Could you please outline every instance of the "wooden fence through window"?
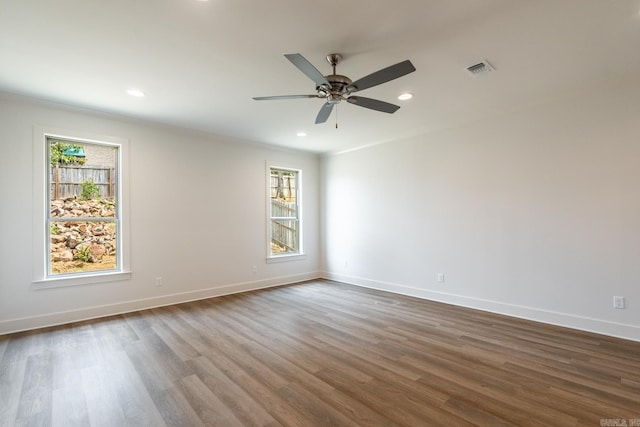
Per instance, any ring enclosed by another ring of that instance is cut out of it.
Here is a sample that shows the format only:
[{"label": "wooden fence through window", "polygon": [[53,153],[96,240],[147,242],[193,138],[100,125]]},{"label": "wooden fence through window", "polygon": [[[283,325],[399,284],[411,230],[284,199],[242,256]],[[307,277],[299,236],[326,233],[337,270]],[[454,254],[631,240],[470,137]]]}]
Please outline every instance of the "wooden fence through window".
[{"label": "wooden fence through window", "polygon": [[90,166],[68,165],[61,166],[57,165],[49,168],[49,177],[51,196],[51,200],[73,197],[80,197],[82,194],[82,184],[91,180],[98,187],[100,198],[112,198],[115,196],[116,184],[115,169],[111,167]]},{"label": "wooden fence through window", "polygon": [[299,224],[296,204],[285,203],[273,198],[271,201],[271,217],[280,219],[271,219],[271,226],[272,251],[275,253],[283,253],[298,252],[298,240]]}]

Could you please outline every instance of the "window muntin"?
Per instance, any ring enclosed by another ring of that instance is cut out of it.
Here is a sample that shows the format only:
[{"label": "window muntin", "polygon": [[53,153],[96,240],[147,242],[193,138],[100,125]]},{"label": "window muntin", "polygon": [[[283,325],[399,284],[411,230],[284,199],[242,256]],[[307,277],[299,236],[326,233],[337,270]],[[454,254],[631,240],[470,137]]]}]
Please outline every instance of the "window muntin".
[{"label": "window muntin", "polygon": [[276,167],[269,167],[269,176],[269,257],[275,257],[302,253],[300,202],[300,180],[301,170]]},{"label": "window muntin", "polygon": [[122,270],[121,239],[121,225],[119,183],[120,146],[116,144],[91,142],[47,136],[46,141],[47,194],[46,205],[46,230],[47,242],[46,246],[47,257],[46,277],[54,278],[86,274],[118,272]]}]

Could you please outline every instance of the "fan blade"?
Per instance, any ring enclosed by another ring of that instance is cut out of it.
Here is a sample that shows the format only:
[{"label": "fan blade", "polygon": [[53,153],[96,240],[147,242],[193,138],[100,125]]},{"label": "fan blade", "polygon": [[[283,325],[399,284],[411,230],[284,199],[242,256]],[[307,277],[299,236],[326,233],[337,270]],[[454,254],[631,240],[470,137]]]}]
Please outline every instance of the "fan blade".
[{"label": "fan blade", "polygon": [[315,123],[316,124],[325,123],[331,114],[334,104],[327,102],[321,108],[316,118]]},{"label": "fan blade", "polygon": [[254,100],[279,100],[290,99],[311,98],[318,98],[318,95],[286,95],[282,96],[273,96],[257,97],[253,97]]},{"label": "fan blade", "polygon": [[326,86],[330,88],[331,84],[327,80],[308,60],[298,53],[299,54],[285,54],[284,56],[290,61],[302,72],[308,77],[316,83],[316,86]]},{"label": "fan blade", "polygon": [[355,96],[352,96],[346,99],[349,103],[362,107],[378,111],[389,113],[393,113],[399,109],[400,107],[396,105],[375,99]]},{"label": "fan blade", "polygon": [[399,63],[377,71],[354,82],[347,87],[348,91],[353,92],[363,90],[398,78],[417,70],[409,60],[404,61]]}]

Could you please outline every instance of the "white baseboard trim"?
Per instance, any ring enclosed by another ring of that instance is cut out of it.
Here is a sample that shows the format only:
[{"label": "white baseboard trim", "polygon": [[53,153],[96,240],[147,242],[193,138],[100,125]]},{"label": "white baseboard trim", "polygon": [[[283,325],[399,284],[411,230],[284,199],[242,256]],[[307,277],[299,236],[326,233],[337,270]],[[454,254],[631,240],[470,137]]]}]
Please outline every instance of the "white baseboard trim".
[{"label": "white baseboard trim", "polygon": [[262,280],[227,285],[193,291],[172,294],[155,297],[98,306],[89,307],[81,309],[6,320],[0,322],[0,335],[53,326],[132,312],[216,297],[279,286],[321,278],[320,272],[307,273],[273,278]]},{"label": "white baseboard trim", "polygon": [[621,338],[640,342],[640,326],[618,323],[529,307],[476,298],[415,288],[399,284],[379,281],[329,272],[322,272],[322,278],[359,286],[445,303],[495,313],[559,326]]}]

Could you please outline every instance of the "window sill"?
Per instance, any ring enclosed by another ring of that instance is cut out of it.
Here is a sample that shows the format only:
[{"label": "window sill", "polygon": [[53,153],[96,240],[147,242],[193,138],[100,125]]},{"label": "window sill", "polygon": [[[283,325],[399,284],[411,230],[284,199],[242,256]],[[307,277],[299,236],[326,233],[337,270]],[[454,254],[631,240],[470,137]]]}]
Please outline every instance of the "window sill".
[{"label": "window sill", "polygon": [[306,254],[289,254],[287,255],[282,255],[267,257],[266,262],[267,263],[275,263],[301,260],[306,258]]},{"label": "window sill", "polygon": [[49,278],[38,280],[34,280],[32,283],[32,289],[39,290],[73,286],[80,286],[100,283],[120,281],[130,280],[133,272],[127,271],[125,272],[118,272],[82,275],[56,278]]}]

